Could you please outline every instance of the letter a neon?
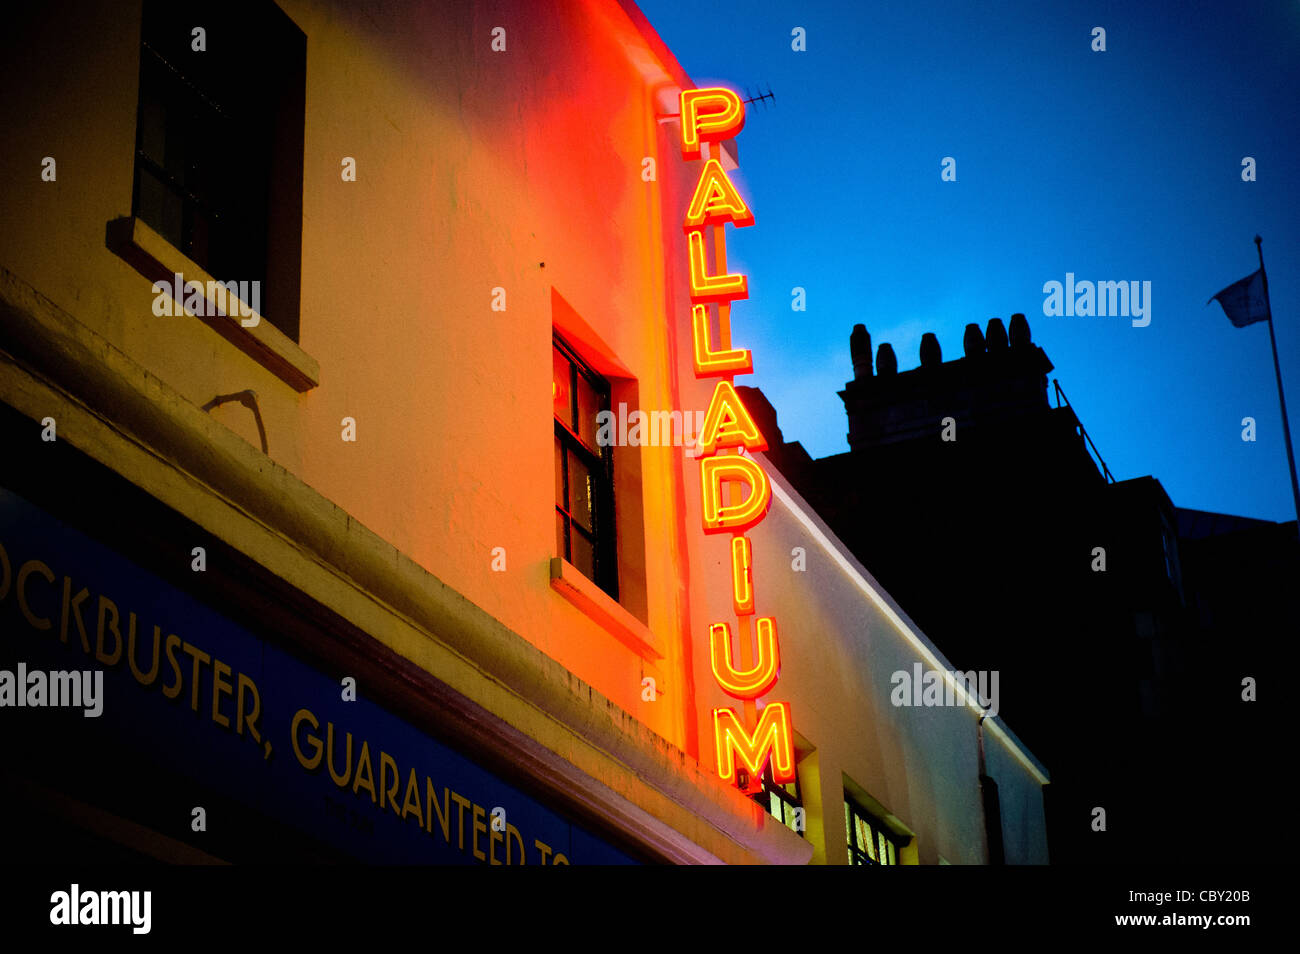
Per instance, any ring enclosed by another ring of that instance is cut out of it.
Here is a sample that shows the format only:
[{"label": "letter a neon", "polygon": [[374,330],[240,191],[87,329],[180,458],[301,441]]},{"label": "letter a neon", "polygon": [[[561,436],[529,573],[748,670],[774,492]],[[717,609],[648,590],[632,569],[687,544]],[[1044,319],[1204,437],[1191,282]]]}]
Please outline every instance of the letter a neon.
[{"label": "letter a neon", "polygon": [[767,451],[767,443],[759,431],[754,421],[730,382],[724,380],[716,384],[697,442],[700,455],[710,455],[720,449],[742,445],[749,451]]},{"label": "letter a neon", "polygon": [[739,228],[754,225],[754,216],[717,159],[709,158],[704,165],[684,221],[684,230],[688,232],[712,224],[730,222]]}]

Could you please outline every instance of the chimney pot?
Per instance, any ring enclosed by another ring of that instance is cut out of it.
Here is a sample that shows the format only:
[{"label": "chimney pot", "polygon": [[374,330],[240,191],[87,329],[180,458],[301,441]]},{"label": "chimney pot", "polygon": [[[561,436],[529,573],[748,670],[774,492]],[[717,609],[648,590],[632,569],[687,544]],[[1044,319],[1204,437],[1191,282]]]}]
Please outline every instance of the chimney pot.
[{"label": "chimney pot", "polygon": [[935,367],[942,364],[941,349],[935,333],[928,332],[923,335],[920,346],[920,358],[922,367]]},{"label": "chimney pot", "polygon": [[881,377],[892,376],[897,373],[897,359],[890,343],[882,343],[877,350],[876,363],[877,375]]},{"label": "chimney pot", "polygon": [[872,376],[871,338],[864,324],[859,323],[854,325],[850,338],[850,351],[852,360],[854,379],[868,378]]},{"label": "chimney pot", "polygon": [[989,321],[986,331],[986,342],[988,354],[1002,354],[1008,349],[1008,339],[1006,330],[1000,318],[994,318]]},{"label": "chimney pot", "polygon": [[1019,312],[1011,316],[1009,329],[1010,347],[1016,350],[1031,345],[1031,335],[1028,323],[1024,315]]}]

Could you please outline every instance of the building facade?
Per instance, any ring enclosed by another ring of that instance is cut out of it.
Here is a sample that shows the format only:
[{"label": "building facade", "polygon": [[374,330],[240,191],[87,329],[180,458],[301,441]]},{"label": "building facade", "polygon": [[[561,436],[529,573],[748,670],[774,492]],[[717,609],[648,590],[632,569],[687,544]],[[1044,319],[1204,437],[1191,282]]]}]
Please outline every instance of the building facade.
[{"label": "building facade", "polygon": [[[961,356],[944,361],[936,334],[923,336],[917,367],[900,370],[891,345],[882,342],[874,356],[866,326],[856,325],[848,341],[854,376],[839,394],[847,417],[850,452],[812,460],[797,441],[786,442],[761,391],[747,395],[773,445],[768,453],[839,537],[960,668],[1000,671],[1001,709],[1053,771],[1047,815],[1052,863],[1200,862],[1209,857],[1245,862],[1275,860],[1275,848],[1244,833],[1280,808],[1268,773],[1270,734],[1283,700],[1256,688],[1280,640],[1300,625],[1287,584],[1300,570],[1296,525],[1177,509],[1154,476],[1115,480],[1055,379],[1049,396],[1050,359],[1033,341],[1026,317],[1016,313],[1007,328],[1000,319],[966,326]],[[1206,760],[1231,793],[1213,806],[1206,794]],[[1207,848],[1202,836],[1210,819],[1231,829],[1222,849]]]},{"label": "building facade", "polygon": [[[12,695],[0,709],[0,730],[19,755],[5,768],[3,812],[28,818],[19,855],[178,860],[342,860],[453,863],[1045,863],[1044,767],[981,701],[764,454],[749,454],[771,477],[771,510],[751,532],[754,611],[780,621],[780,680],[760,704],[788,703],[796,772],[749,797],[721,778],[714,710],[739,706],[716,682],[710,627],[735,615],[729,537],[703,532],[699,455],[689,430],[710,405],[713,382],[694,375],[690,232],[681,228],[705,162],[736,170],[736,142],[704,142],[700,161],[682,157],[681,92],[695,87],[635,6],[625,2],[354,4],[286,2],[209,5],[68,3],[20,18],[5,39],[6,139],[0,244],[0,631]],[[950,705],[895,705],[896,673],[933,672]],[[724,224],[705,224],[707,268],[722,274]],[[707,305],[711,333],[723,334],[721,306]],[[744,300],[731,323],[743,346]]]}]

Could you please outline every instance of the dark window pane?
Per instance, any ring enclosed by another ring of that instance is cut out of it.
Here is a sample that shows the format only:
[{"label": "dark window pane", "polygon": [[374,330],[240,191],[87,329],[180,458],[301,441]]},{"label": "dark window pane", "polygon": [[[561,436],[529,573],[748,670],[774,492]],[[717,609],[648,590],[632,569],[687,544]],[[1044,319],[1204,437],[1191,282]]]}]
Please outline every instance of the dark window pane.
[{"label": "dark window pane", "polygon": [[564,491],[564,476],[563,472],[564,460],[564,448],[558,435],[555,439],[555,461],[554,465],[555,475],[555,494],[554,501],[556,506],[561,509],[567,509],[567,503]]},{"label": "dark window pane", "polygon": [[596,440],[598,427],[596,416],[602,406],[602,398],[584,376],[579,374],[577,378],[576,394],[577,398],[577,420],[575,430],[587,445],[594,450],[600,450]]},{"label": "dark window pane", "polygon": [[569,512],[577,525],[590,532],[594,530],[594,495],[593,476],[584,462],[574,452],[568,451]]},{"label": "dark window pane", "polygon": [[594,549],[591,539],[581,530],[574,525],[570,537],[571,551],[570,562],[581,572],[590,579],[594,579],[595,574],[594,555]]},{"label": "dark window pane", "polygon": [[198,109],[195,97],[185,94],[175,84],[179,81],[168,72],[165,81],[172,85],[164,95],[167,101],[167,118],[166,142],[164,150],[164,167],[184,188],[193,177],[189,170],[195,151],[192,143],[195,133],[187,126],[207,118],[206,112]]},{"label": "dark window pane", "polygon": [[141,91],[142,100],[140,110],[140,147],[147,156],[161,166],[165,164],[166,122],[166,111],[163,103],[156,94],[156,90],[152,89],[146,84]]},{"label": "dark window pane", "polygon": [[209,225],[209,216],[199,207],[193,207],[190,228],[190,242],[189,255],[196,263],[205,264],[212,267],[209,251],[210,238]]},{"label": "dark window pane", "polygon": [[553,415],[567,425],[572,427],[571,390],[571,363],[557,348],[553,348]]},{"label": "dark window pane", "polygon": [[139,195],[139,216],[169,242],[176,247],[183,249],[183,200],[146,169],[141,169]]},{"label": "dark window pane", "polygon": [[567,517],[561,512],[557,510],[556,515],[556,554],[568,560],[569,552],[566,539],[566,532],[568,524]]}]

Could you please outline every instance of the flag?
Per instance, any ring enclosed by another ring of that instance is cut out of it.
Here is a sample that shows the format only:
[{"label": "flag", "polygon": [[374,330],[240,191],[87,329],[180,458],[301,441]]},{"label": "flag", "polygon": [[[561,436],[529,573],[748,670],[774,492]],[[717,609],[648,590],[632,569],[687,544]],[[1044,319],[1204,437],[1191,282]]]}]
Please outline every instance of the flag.
[{"label": "flag", "polygon": [[1242,327],[1270,318],[1269,308],[1265,297],[1262,268],[1248,276],[1234,283],[1213,296],[1208,302],[1218,300],[1227,316],[1235,327]]}]

